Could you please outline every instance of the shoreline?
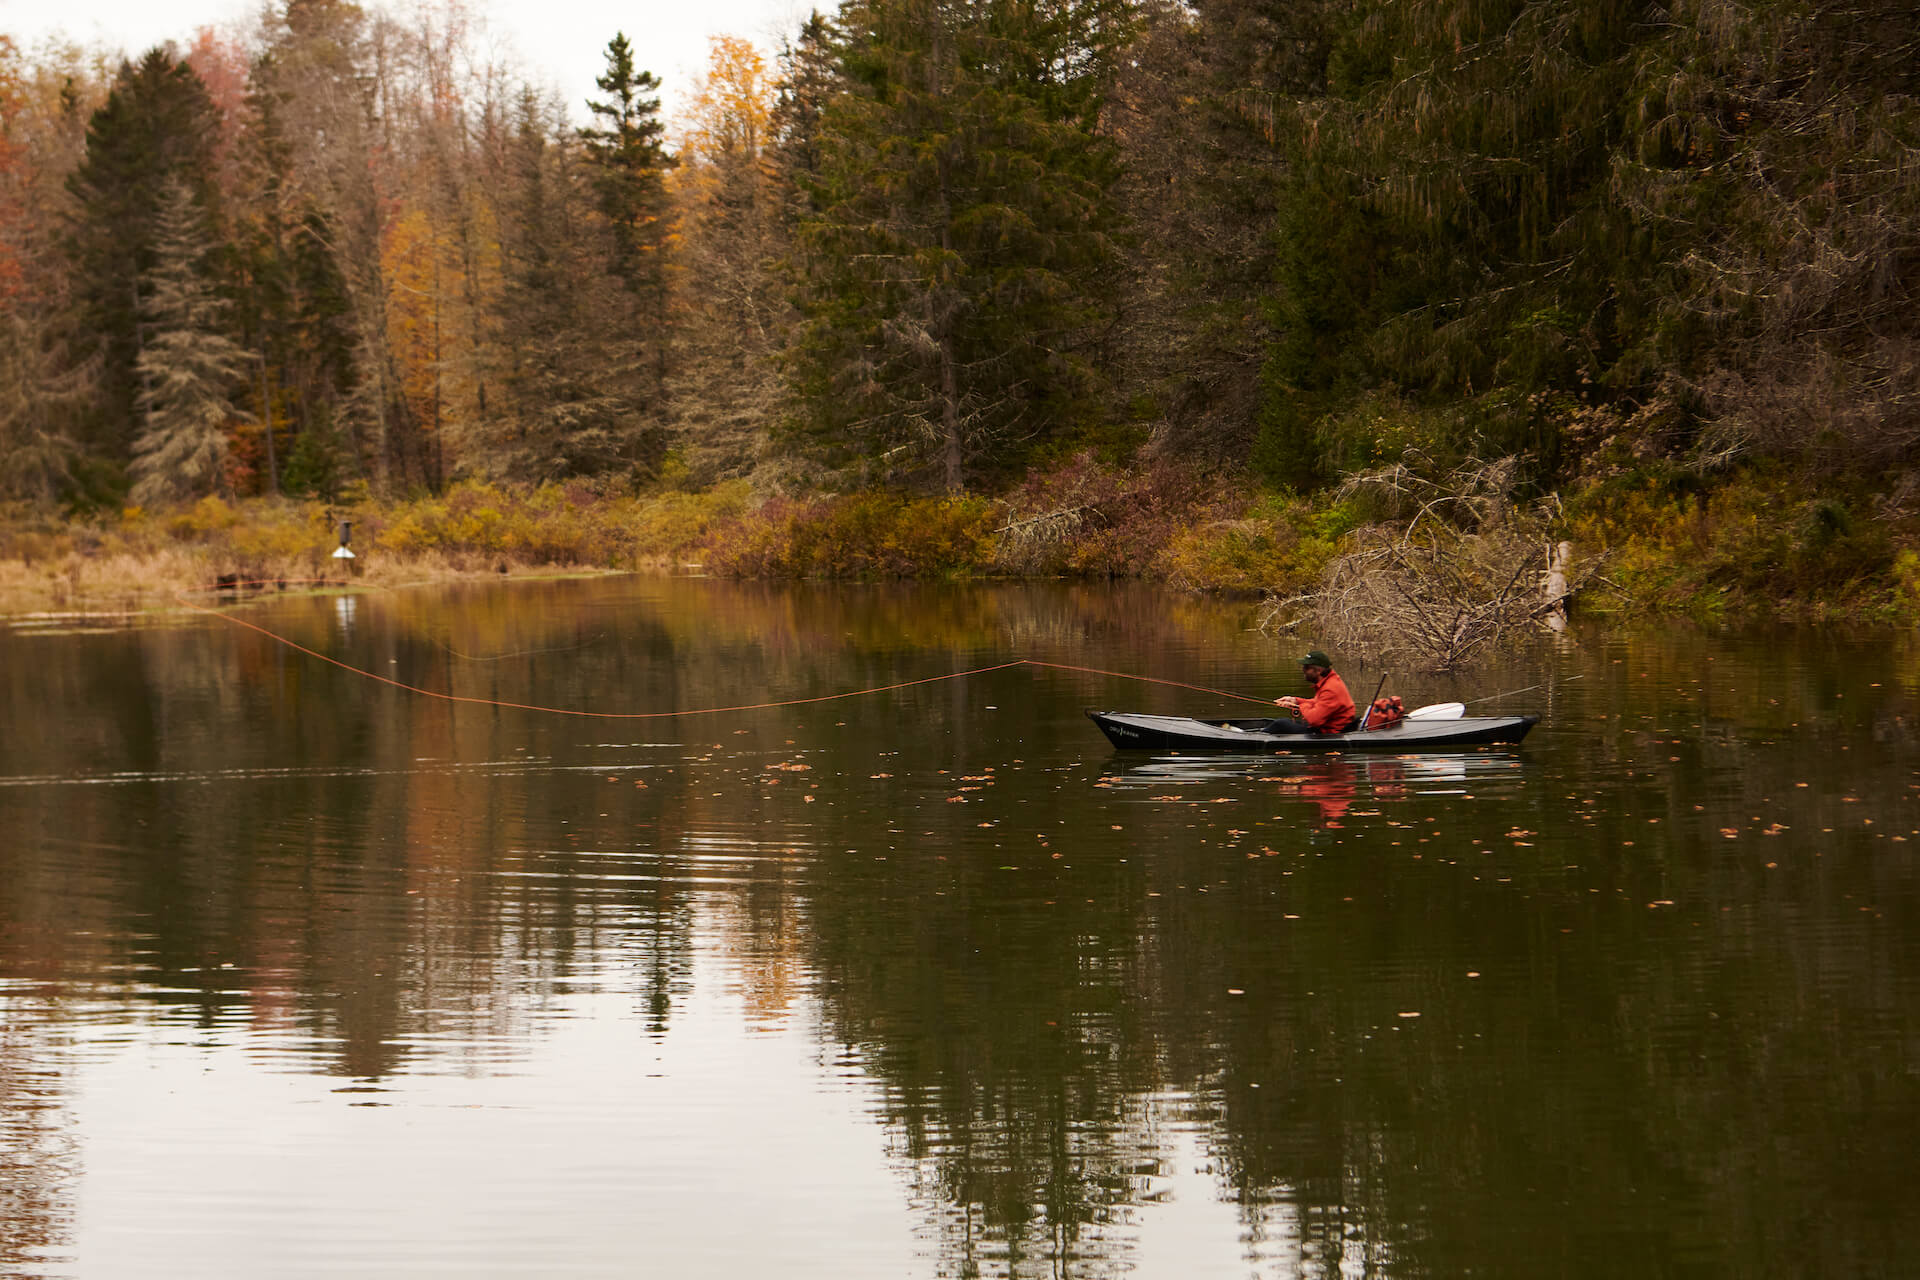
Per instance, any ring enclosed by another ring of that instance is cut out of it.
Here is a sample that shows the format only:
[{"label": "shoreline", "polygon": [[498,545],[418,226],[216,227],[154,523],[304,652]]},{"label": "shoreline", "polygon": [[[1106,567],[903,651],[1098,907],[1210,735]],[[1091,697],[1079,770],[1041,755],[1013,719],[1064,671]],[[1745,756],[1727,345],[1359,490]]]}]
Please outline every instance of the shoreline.
[{"label": "shoreline", "polygon": [[[179,597],[217,590],[220,580],[270,583],[274,595],[635,574],[762,581],[1155,582],[1175,592],[1252,600],[1301,598],[1323,587],[1328,570],[1365,535],[1394,527],[1389,516],[1350,496],[1249,493],[1227,480],[1083,466],[1072,486],[1041,483],[1005,497],[916,497],[881,491],[752,500],[743,481],[694,492],[604,493],[583,487],[459,484],[443,495],[386,503],[207,498],[180,511],[66,518],[17,509],[0,515],[0,617],[16,628],[122,624],[192,611]],[[1598,576],[1573,606],[1588,617],[1685,617],[1704,623],[1912,624],[1920,614],[1920,522],[1845,515],[1870,506],[1871,491],[1809,490],[1801,476],[1757,471],[1732,475],[1708,494],[1671,495],[1653,484],[1590,483],[1553,500],[1551,517],[1516,510],[1505,529],[1535,541],[1567,539]],[[343,575],[332,557],[340,521],[352,522],[353,570]]]}]

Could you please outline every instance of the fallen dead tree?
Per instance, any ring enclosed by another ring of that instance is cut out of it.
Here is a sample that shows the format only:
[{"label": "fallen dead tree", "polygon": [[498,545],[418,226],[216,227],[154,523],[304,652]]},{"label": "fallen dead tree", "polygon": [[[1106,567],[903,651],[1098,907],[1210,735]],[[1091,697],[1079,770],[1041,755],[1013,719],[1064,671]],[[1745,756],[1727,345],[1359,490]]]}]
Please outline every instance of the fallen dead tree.
[{"label": "fallen dead tree", "polygon": [[1566,602],[1599,577],[1600,559],[1575,560],[1570,546],[1550,539],[1554,502],[1522,508],[1511,500],[1519,460],[1503,459],[1492,463],[1472,462],[1435,482],[1402,463],[1353,477],[1343,486],[1342,497],[1362,497],[1385,518],[1352,533],[1347,549],[1330,563],[1316,592],[1268,601],[1259,620],[1263,630],[1306,631],[1320,643],[1371,659],[1439,671],[1459,669],[1564,620]]},{"label": "fallen dead tree", "polygon": [[994,530],[995,544],[994,564],[1002,572],[1021,573],[1043,572],[1062,558],[1070,544],[1087,529],[1104,526],[1109,523],[1098,505],[1088,503],[1063,507],[1007,522]]}]

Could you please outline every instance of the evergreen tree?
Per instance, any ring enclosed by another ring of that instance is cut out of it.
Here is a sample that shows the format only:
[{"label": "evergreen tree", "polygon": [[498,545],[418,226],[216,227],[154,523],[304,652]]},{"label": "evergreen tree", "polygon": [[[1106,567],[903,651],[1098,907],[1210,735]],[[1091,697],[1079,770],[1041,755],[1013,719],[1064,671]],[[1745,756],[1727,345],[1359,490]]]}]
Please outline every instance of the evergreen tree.
[{"label": "evergreen tree", "polygon": [[51,251],[51,220],[46,216],[65,149],[72,146],[76,133],[69,94],[48,94],[48,77],[34,75],[10,39],[0,34],[0,496],[44,504],[71,493],[79,454],[79,430],[97,395],[97,361],[72,358],[72,317],[58,254]]},{"label": "evergreen tree", "polygon": [[48,316],[39,309],[17,304],[0,310],[0,496],[49,504],[68,488],[77,451],[77,426],[96,395],[93,366],[85,363],[75,365],[68,359],[64,344],[51,336]]},{"label": "evergreen tree", "polygon": [[[1451,0],[1432,6],[1367,5],[1328,22],[1326,90],[1281,104],[1275,129],[1289,163],[1278,194],[1274,298],[1268,316],[1277,333],[1266,364],[1261,446],[1271,470],[1314,481],[1372,461],[1383,447],[1413,443],[1435,458],[1526,452],[1540,474],[1559,467],[1563,408],[1608,387],[1632,395],[1647,390],[1645,361],[1632,355],[1650,293],[1662,286],[1659,240],[1617,198],[1618,163],[1636,130],[1626,107],[1635,71],[1671,29],[1647,8],[1592,0]],[[1368,416],[1343,411],[1368,395],[1398,399],[1427,425],[1383,443]]]},{"label": "evergreen tree", "polygon": [[1121,190],[1132,234],[1123,314],[1116,328],[1115,359],[1132,401],[1144,401],[1163,448],[1220,462],[1245,462],[1254,440],[1262,399],[1261,366],[1276,333],[1271,307],[1278,264],[1275,224],[1292,156],[1288,125],[1293,103],[1326,97],[1331,40],[1352,5],[1339,0],[1146,0],[1140,37],[1128,50],[1110,114],[1126,168]]},{"label": "evergreen tree", "polygon": [[552,125],[532,91],[522,93],[508,155],[500,222],[503,279],[494,314],[494,328],[506,365],[499,378],[507,395],[491,442],[492,468],[519,479],[542,480],[602,473],[630,466],[649,470],[661,454],[659,433],[644,429],[636,402],[647,346],[633,339],[633,298],[605,268],[619,245],[597,243],[582,206],[581,169],[564,133]]},{"label": "evergreen tree", "polygon": [[85,314],[83,327],[101,364],[103,414],[83,444],[111,459],[124,460],[138,421],[139,378],[135,368],[142,350],[140,281],[156,264],[157,217],[169,182],[186,182],[204,208],[213,208],[212,175],[213,112],[205,90],[192,69],[157,47],[135,64],[123,62],[107,99],[88,124],[86,158],[68,180],[74,208],[67,241],[77,301]]},{"label": "evergreen tree", "polygon": [[586,105],[599,124],[579,131],[594,169],[600,210],[613,231],[613,270],[645,307],[643,322],[654,368],[656,391],[663,389],[669,332],[669,285],[667,253],[672,231],[664,174],[677,163],[665,148],[658,93],[660,82],[652,73],[635,68],[631,47],[623,33],[616,33],[606,49],[607,69],[594,83],[608,96],[606,101],[589,100]]},{"label": "evergreen tree", "polygon": [[143,418],[131,469],[134,501],[151,505],[225,489],[229,429],[252,418],[235,406],[231,392],[244,375],[249,355],[220,330],[224,308],[201,274],[212,245],[203,225],[204,216],[184,183],[176,180],[163,187],[155,231],[155,266],[143,281],[149,332],[136,368],[142,387],[138,402]]},{"label": "evergreen tree", "polygon": [[1688,445],[1696,427],[1709,458],[1757,449],[1842,470],[1910,461],[1920,449],[1920,187],[1913,161],[1920,144],[1920,27],[1910,0],[1843,0],[1721,8],[1694,1],[1673,6],[1670,22],[1641,47],[1620,106],[1630,131],[1614,159],[1614,196],[1657,258],[1649,283],[1618,309],[1622,352],[1608,376],[1609,390],[1627,393],[1651,387],[1650,407],[1681,425],[1662,432],[1668,443]]},{"label": "evergreen tree", "polygon": [[812,193],[822,173],[822,116],[831,98],[844,87],[839,65],[839,50],[831,23],[816,10],[809,14],[794,41],[784,43],[777,57],[779,77],[769,124],[768,162],[786,197],[781,217],[788,225],[813,212]]},{"label": "evergreen tree", "polygon": [[805,428],[816,440],[863,456],[887,474],[927,476],[952,493],[972,475],[1015,462],[1017,445],[1056,434],[1086,419],[1095,407],[1091,338],[1112,310],[1106,286],[1114,259],[1114,151],[1096,129],[1113,59],[1128,35],[1124,10],[1109,2],[1033,4],[1012,0],[857,0],[843,11],[847,89],[825,109],[817,213],[803,224],[806,324],[795,363]]},{"label": "evergreen tree", "polygon": [[[405,190],[413,167],[423,163],[408,125],[409,92],[430,97],[446,88],[403,84],[407,35],[346,0],[287,0],[267,15],[267,44],[251,78],[257,101],[271,105],[271,118],[263,122],[287,154],[282,195],[299,282],[294,297],[309,308],[294,324],[288,340],[295,355],[295,380],[308,379],[343,447],[342,468],[378,488],[434,484],[439,472],[436,444],[410,392],[398,349],[405,343],[400,305],[417,297],[394,280],[392,256],[404,251]],[[304,411],[302,426],[320,421],[319,402]]]},{"label": "evergreen tree", "polygon": [[305,419],[289,453],[281,479],[283,490],[292,495],[313,497],[329,503],[337,501],[340,493],[342,446],[332,422],[332,405],[326,401],[309,407]]}]

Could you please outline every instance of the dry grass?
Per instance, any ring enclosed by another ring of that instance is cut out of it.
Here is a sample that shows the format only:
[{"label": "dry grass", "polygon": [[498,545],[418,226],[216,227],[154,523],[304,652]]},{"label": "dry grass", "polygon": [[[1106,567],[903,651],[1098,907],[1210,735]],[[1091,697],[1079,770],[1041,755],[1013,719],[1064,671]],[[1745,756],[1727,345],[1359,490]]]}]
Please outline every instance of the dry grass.
[{"label": "dry grass", "polygon": [[[0,616],[57,615],[111,619],[176,610],[184,594],[211,589],[222,580],[271,584],[272,590],[300,590],[344,583],[381,587],[535,574],[545,576],[649,569],[672,571],[697,556],[715,523],[736,517],[744,502],[745,484],[737,482],[700,494],[670,492],[639,497],[560,488],[512,489],[463,484],[443,496],[390,505],[366,504],[348,508],[256,498],[231,504],[212,497],[180,509],[150,512],[131,507],[115,516],[72,522],[22,509],[0,510]],[[334,560],[337,520],[352,519],[355,560]]]},{"label": "dry grass", "polygon": [[228,576],[270,591],[302,591],[354,587],[383,588],[517,576],[611,572],[601,567],[515,564],[499,557],[434,551],[408,556],[376,556],[359,560],[344,571],[322,553],[242,566],[228,548],[162,547],[101,553],[70,552],[39,560],[0,559],[0,616],[42,620],[113,621],[180,610],[183,599],[205,602],[215,594],[220,578]]}]

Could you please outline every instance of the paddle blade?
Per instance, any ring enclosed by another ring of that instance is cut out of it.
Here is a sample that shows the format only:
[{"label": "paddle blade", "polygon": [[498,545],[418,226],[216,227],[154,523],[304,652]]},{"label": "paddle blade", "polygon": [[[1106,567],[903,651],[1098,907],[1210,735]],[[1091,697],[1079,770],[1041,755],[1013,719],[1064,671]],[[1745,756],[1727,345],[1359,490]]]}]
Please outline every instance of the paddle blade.
[{"label": "paddle blade", "polygon": [[1407,713],[1405,719],[1453,720],[1461,718],[1466,710],[1463,702],[1449,702],[1419,707]]}]

